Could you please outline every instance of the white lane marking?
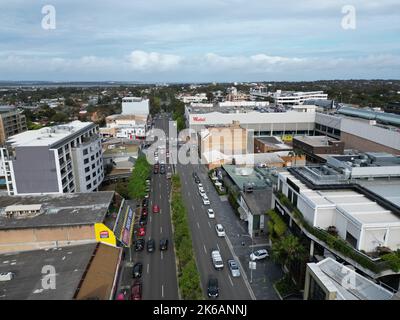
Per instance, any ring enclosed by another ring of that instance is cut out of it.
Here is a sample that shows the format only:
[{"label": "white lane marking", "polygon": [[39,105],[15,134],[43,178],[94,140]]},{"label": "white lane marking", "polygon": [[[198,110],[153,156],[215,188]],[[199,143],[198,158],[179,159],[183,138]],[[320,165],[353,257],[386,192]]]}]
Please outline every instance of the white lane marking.
[{"label": "white lane marking", "polygon": [[162,232],[162,227],[160,227],[160,235]]},{"label": "white lane marking", "polygon": [[149,274],[149,264],[147,264],[147,274]]},{"label": "white lane marking", "polygon": [[150,216],[150,224],[152,220],[152,216]]},{"label": "white lane marking", "polygon": [[186,180],[184,181],[185,185],[187,185],[187,181]]},{"label": "white lane marking", "polygon": [[188,195],[190,198],[191,195],[189,191],[188,190]]},{"label": "white lane marking", "polygon": [[193,204],[192,207],[193,212],[195,209]]},{"label": "white lane marking", "polygon": [[198,222],[197,221],[197,226],[199,230],[200,228],[200,226]]},{"label": "white lane marking", "polygon": [[231,275],[228,275],[230,282],[233,288],[234,285],[232,280],[230,276]]},{"label": "white lane marking", "polygon": [[163,251],[161,251],[161,260],[163,260]]},{"label": "white lane marking", "polygon": [[221,251],[218,244],[217,245],[218,251]]},{"label": "white lane marking", "polygon": [[208,224],[211,229],[211,225],[209,221],[208,220]]},{"label": "white lane marking", "polygon": [[164,285],[162,285],[161,288],[161,294],[163,298],[164,296]]},{"label": "white lane marking", "polygon": [[161,201],[161,194],[160,192],[159,198]]},{"label": "white lane marking", "polygon": [[203,245],[204,250],[207,255],[207,251],[205,245]]}]

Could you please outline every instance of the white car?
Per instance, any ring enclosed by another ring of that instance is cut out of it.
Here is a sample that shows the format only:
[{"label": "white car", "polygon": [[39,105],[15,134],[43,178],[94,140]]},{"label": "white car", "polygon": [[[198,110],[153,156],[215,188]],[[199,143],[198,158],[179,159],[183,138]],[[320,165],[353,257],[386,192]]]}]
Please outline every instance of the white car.
[{"label": "white car", "polygon": [[217,233],[217,236],[220,237],[225,237],[225,231],[222,225],[223,224],[216,224],[215,228]]},{"label": "white car", "polygon": [[214,209],[208,209],[207,212],[208,216],[210,219],[214,219],[215,218],[215,214],[213,210]]},{"label": "white car", "polygon": [[253,261],[264,259],[268,257],[269,255],[267,250],[265,249],[259,249],[261,250],[254,251],[254,252],[250,254],[250,258],[252,262]]},{"label": "white car", "polygon": [[199,188],[199,192],[200,196],[204,197],[205,194],[206,196],[205,190],[203,188]]},{"label": "white car", "polygon": [[0,273],[0,281],[9,281],[13,279],[15,275],[13,272],[3,272],[5,273]]},{"label": "white car", "polygon": [[207,195],[204,194],[202,198],[203,204],[206,205],[210,205],[210,202],[207,196]]},{"label": "white car", "polygon": [[199,189],[202,188],[203,188],[203,187],[202,183],[198,183],[198,187]]},{"label": "white car", "polygon": [[227,262],[230,272],[231,270],[231,275],[234,277],[240,277],[240,270],[238,265],[235,260],[231,259]]}]

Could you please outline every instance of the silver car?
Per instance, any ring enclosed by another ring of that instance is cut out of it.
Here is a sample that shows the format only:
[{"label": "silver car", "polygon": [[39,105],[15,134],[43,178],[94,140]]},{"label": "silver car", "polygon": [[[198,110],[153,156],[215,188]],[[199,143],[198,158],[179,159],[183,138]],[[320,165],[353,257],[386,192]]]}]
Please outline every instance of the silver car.
[{"label": "silver car", "polygon": [[240,270],[238,265],[235,260],[231,259],[227,261],[228,267],[233,277],[240,277]]}]

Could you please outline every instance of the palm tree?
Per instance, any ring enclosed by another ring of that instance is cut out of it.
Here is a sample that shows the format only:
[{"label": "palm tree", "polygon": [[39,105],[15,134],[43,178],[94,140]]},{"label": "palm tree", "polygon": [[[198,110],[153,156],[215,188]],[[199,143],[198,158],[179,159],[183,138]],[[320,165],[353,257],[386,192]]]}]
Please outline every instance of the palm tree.
[{"label": "palm tree", "polygon": [[306,250],[300,242],[298,238],[292,235],[288,235],[290,236],[285,237],[280,241],[275,242],[272,247],[272,259],[279,263],[284,267],[289,267],[293,262],[303,260],[306,255]]}]

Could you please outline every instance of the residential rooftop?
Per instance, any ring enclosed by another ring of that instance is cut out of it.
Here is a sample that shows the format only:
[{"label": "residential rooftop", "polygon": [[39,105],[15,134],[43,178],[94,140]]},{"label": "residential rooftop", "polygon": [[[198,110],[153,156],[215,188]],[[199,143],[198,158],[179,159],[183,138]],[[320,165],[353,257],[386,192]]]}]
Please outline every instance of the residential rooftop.
[{"label": "residential rooftop", "polygon": [[[0,229],[32,228],[45,227],[67,226],[76,225],[85,225],[103,222],[105,218],[114,195],[114,191],[106,191],[102,192],[62,194],[40,195],[8,196],[0,196]],[[5,216],[5,209],[10,206],[29,205],[35,205],[40,203],[43,213],[31,218],[9,218]]]},{"label": "residential rooftop", "polygon": [[55,145],[60,142],[64,139],[72,135],[91,128],[91,127],[96,126],[91,122],[74,121],[67,124],[52,126],[54,127],[45,127],[40,129],[34,130],[29,130],[18,134],[11,137],[7,140],[7,143],[14,147],[42,146],[50,146]]}]

